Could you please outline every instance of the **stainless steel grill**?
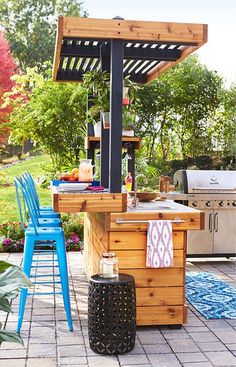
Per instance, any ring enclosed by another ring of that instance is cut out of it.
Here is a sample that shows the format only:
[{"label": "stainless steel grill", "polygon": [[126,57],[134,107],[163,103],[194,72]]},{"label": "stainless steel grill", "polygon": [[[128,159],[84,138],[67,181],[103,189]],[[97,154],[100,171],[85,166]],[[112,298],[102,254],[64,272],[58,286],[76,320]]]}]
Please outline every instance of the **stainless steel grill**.
[{"label": "stainless steel grill", "polygon": [[236,171],[180,170],[174,174],[174,180],[176,191],[184,194],[185,204],[194,208],[204,211],[205,215],[205,230],[199,231],[188,231],[188,241],[187,255],[194,255],[230,256],[235,256],[236,248]]}]

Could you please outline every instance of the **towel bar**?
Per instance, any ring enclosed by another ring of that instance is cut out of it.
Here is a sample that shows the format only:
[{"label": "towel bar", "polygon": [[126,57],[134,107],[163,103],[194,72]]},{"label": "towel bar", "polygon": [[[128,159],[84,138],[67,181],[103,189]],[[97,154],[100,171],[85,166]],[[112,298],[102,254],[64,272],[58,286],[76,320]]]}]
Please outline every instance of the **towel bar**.
[{"label": "towel bar", "polygon": [[[115,224],[125,224],[142,223],[147,223],[150,221],[146,220],[124,220],[121,218],[117,218],[115,222],[117,223]],[[189,220],[182,220],[178,218],[177,218],[173,220],[170,220],[171,222],[176,224],[180,223],[189,222]],[[158,218],[157,220],[159,220]]]}]

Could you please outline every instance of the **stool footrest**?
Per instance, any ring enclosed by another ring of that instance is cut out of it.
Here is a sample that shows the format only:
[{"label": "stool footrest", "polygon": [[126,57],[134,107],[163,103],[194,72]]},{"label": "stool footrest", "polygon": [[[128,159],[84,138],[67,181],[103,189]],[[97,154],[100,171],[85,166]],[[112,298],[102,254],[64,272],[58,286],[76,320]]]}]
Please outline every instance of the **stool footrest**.
[{"label": "stool footrest", "polygon": [[29,297],[30,296],[39,295],[56,295],[56,294],[58,295],[62,295],[62,292],[28,292]]},{"label": "stool footrest", "polygon": [[45,281],[46,282],[43,281],[41,282],[33,282],[31,283],[35,285],[42,284],[61,284],[61,281],[53,281],[49,282]]},{"label": "stool footrest", "polygon": [[54,262],[52,261],[58,262],[58,259],[45,259],[41,260],[37,259],[38,260],[32,260],[32,262],[38,262],[36,263],[45,262]]},{"label": "stool footrest", "polygon": [[56,268],[60,267],[57,265],[44,265],[46,266],[40,265],[36,265],[38,266],[31,266],[31,268],[51,268],[52,266]]},{"label": "stool footrest", "polygon": [[52,250],[51,249],[47,250],[34,250],[34,255],[47,255],[49,253],[56,253],[56,250]]},{"label": "stool footrest", "polygon": [[55,274],[51,273],[53,274],[37,274],[28,276],[31,278],[40,277],[42,278],[43,277],[58,277],[61,275],[59,274]]}]

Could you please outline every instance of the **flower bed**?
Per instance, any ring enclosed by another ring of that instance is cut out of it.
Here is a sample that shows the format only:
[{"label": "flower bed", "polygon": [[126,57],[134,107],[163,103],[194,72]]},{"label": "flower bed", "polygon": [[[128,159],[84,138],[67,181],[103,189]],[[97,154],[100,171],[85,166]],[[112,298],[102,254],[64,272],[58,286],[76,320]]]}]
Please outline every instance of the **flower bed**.
[{"label": "flower bed", "polygon": [[0,235],[4,237],[3,238],[0,242],[0,252],[21,252],[23,251],[24,241],[24,230],[21,225],[21,223],[15,222],[4,222],[4,223],[0,225]]},{"label": "flower bed", "polygon": [[[15,222],[5,222],[0,225],[0,237],[0,252],[23,252],[24,244],[24,230],[21,225],[21,223]],[[83,219],[79,216],[75,214],[71,215],[67,214],[66,215],[62,215],[62,219],[65,236],[66,246],[67,251],[80,251],[83,247]]]}]

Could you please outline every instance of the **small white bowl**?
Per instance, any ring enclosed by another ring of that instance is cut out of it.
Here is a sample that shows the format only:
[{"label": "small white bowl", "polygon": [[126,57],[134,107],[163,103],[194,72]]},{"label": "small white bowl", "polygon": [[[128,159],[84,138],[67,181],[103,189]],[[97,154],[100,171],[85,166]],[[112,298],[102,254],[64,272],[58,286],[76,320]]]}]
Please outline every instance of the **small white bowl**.
[{"label": "small white bowl", "polygon": [[63,191],[81,191],[86,189],[89,185],[88,183],[63,183],[59,184],[59,189]]}]

